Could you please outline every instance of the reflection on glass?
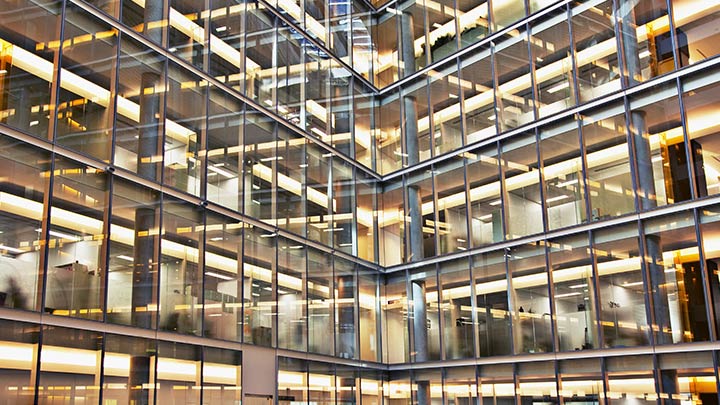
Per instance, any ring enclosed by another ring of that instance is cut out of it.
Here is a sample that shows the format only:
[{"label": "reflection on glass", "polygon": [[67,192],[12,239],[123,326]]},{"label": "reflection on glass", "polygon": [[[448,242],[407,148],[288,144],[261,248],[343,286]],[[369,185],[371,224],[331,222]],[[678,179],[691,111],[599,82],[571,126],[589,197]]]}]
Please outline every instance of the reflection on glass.
[{"label": "reflection on glass", "polygon": [[585,197],[585,183],[582,172],[583,163],[579,141],[577,123],[572,120],[554,125],[540,130],[540,153],[543,164],[545,210],[547,217],[548,231],[585,222],[587,218]]},{"label": "reflection on glass", "polygon": [[437,275],[435,265],[429,265],[411,273],[409,277],[410,291],[408,307],[408,322],[412,332],[411,361],[420,362],[435,360],[439,360],[441,356],[440,337],[441,332]]},{"label": "reflection on glass", "polygon": [[245,237],[243,247],[243,278],[244,326],[243,333],[245,342],[267,347],[274,346],[276,330],[275,328],[277,312],[276,305],[276,277],[272,277],[276,269],[276,251],[277,233],[268,231],[257,227],[248,226],[244,233]]},{"label": "reflection on glass", "polygon": [[[690,178],[688,174],[688,164],[675,83],[671,85],[657,86],[643,96],[631,100],[630,105],[632,109],[630,131],[633,138],[637,165],[638,191],[641,209],[648,209],[663,205],[684,201],[691,198]],[[697,152],[692,150],[693,155]]]},{"label": "reflection on glass", "polygon": [[535,82],[537,87],[537,109],[539,117],[544,117],[571,107],[575,104],[575,84],[573,79],[569,29],[566,9],[562,7],[552,12],[548,16],[532,25],[530,34],[530,41],[531,59],[535,66],[534,73]]},{"label": "reflection on glass", "polygon": [[[4,136],[0,136],[0,171],[3,175],[0,192],[0,306],[37,311],[42,310],[43,271],[41,258],[47,239],[43,218],[47,216],[47,210],[43,206],[44,196],[48,191],[51,156],[48,152],[34,148],[24,143]],[[73,212],[63,210],[65,217],[63,224],[70,225],[73,221]],[[58,209],[54,209],[55,217],[61,215]]]},{"label": "reflection on glass", "polygon": [[[542,204],[536,142],[535,134],[530,134],[514,138],[501,144],[501,163],[504,186],[504,209],[506,229],[505,234],[507,239],[512,239],[541,232],[543,228],[542,213]],[[489,204],[500,204],[499,200]]]},{"label": "reflection on glass", "polygon": [[165,59],[159,54],[127,36],[123,36],[120,42],[120,62],[118,68],[118,85],[116,99],[117,112],[115,122],[115,143],[114,162],[117,166],[134,172],[143,177],[153,180],[160,180],[161,166],[163,160],[163,138],[164,132],[170,140],[190,136],[191,130],[177,123],[164,122],[165,79]]},{"label": "reflection on glass", "polygon": [[102,345],[102,335],[96,332],[74,329],[46,326],[43,330],[39,372],[38,393],[37,404],[54,404],[58,399],[71,400],[83,400],[89,403],[96,403],[99,399],[100,364]]},{"label": "reflection on glass", "polygon": [[720,261],[720,221],[720,207],[716,206],[712,206],[702,209],[700,219],[700,227],[702,244],[704,261],[703,272],[711,294],[707,297],[708,303],[713,309],[714,318],[713,322],[716,333],[720,330],[720,279],[716,276],[718,272]]},{"label": "reflection on glass", "polygon": [[464,159],[458,157],[435,168],[435,180],[438,206],[437,229],[439,248],[438,254],[442,254],[466,250],[468,246],[467,216],[464,170]]},{"label": "reflection on glass", "polygon": [[508,285],[504,252],[489,253],[472,256],[472,276],[474,280],[475,305],[477,313],[478,342],[479,350],[478,357],[512,354],[511,315],[509,308]]},{"label": "reflection on glass", "polygon": [[113,184],[113,195],[111,216],[107,303],[107,321],[144,328],[155,328],[157,320],[157,293],[159,277],[159,257],[161,249],[164,255],[174,257],[179,254],[184,256],[185,252],[181,245],[168,241],[167,247],[164,240],[161,248],[159,235],[161,204],[159,192],[115,177]]},{"label": "reflection on glass", "polygon": [[585,102],[610,93],[620,89],[621,83],[618,62],[616,34],[615,35],[612,1],[599,2],[595,1],[582,3],[572,8],[572,29],[575,46],[575,63],[577,71],[579,102]]},{"label": "reflection on glass", "polygon": [[45,311],[53,314],[101,320],[103,316],[105,284],[108,274],[105,268],[107,241],[107,230],[103,225],[108,205],[108,177],[103,171],[56,156],[53,183],[53,207],[50,212],[50,221],[48,263],[46,286]]},{"label": "reflection on glass", "polygon": [[588,192],[590,198],[591,220],[596,221],[622,215],[635,210],[634,191],[630,169],[629,154],[623,106],[618,104],[598,111],[592,111],[583,117],[582,135],[584,139]]},{"label": "reflection on glass", "polygon": [[203,390],[202,394],[203,404],[236,405],[241,399],[242,387],[241,383],[242,379],[242,354],[236,351],[224,349],[205,347],[203,351],[202,386]]},{"label": "reflection on glass", "polygon": [[709,340],[709,327],[705,310],[705,296],[701,273],[700,263],[697,259],[698,247],[695,231],[695,223],[692,212],[686,211],[679,214],[661,217],[646,221],[644,225],[646,266],[648,270],[652,295],[654,322],[655,344],[662,344]]},{"label": "reflection on glass", "polygon": [[[110,158],[112,127],[112,101],[109,90],[114,90],[115,81],[113,63],[117,50],[117,31],[73,5],[69,5],[65,13],[64,41],[72,46],[63,46],[62,71],[66,77],[61,77],[61,81],[82,81],[87,77],[91,77],[93,81],[77,86],[61,85],[58,97],[56,139],[58,143],[109,163]],[[94,38],[88,42],[81,38]]]},{"label": "reflection on glass", "polygon": [[[3,55],[0,67],[3,84],[0,87],[0,122],[9,126],[42,138],[46,137],[51,118],[50,111],[51,83],[47,80],[53,76],[53,64],[58,50],[61,3],[50,1],[41,4],[27,0],[22,0],[9,4],[3,2],[3,24],[0,28],[0,46]],[[72,84],[72,79],[63,76],[62,88]]]},{"label": "reflection on glass", "polygon": [[[204,336],[212,338],[238,341],[242,339],[244,318],[242,308],[243,279],[244,267],[241,257],[243,238],[243,222],[208,212],[206,215],[205,234],[204,304]],[[249,265],[247,271],[252,271]]]},{"label": "reflection on glass", "polygon": [[552,275],[554,295],[554,306],[559,350],[566,351],[592,349],[598,347],[598,332],[596,318],[596,291],[593,279],[592,260],[587,234],[581,234],[549,241],[549,249],[548,256]]},{"label": "reflection on glass", "polygon": [[608,405],[622,405],[631,402],[640,405],[649,405],[657,402],[658,395],[657,395],[655,379],[653,373],[653,357],[647,356],[624,356],[608,358],[605,364],[608,382],[606,395]]},{"label": "reflection on glass", "polygon": [[333,355],[335,351],[334,336],[335,314],[334,299],[332,255],[313,249],[308,249],[308,280],[307,284],[308,326],[308,352]]},{"label": "reflection on glass", "polygon": [[600,321],[602,333],[603,347],[633,346],[646,345],[650,342],[650,330],[646,315],[645,296],[648,289],[644,286],[639,248],[639,240],[637,227],[633,224],[599,231],[593,234],[593,251],[596,262],[596,272],[598,279],[598,288],[600,297]]},{"label": "reflection on glass", "polygon": [[160,260],[160,317],[159,321],[161,329],[180,333],[201,335],[203,278],[198,261],[203,252],[200,248],[203,235],[203,213],[200,207],[165,196],[163,203],[162,222],[163,248]]},{"label": "reflection on glass", "polygon": [[512,277],[510,290],[513,313],[513,340],[515,353],[527,353],[548,352],[553,350],[552,334],[551,330],[552,314],[548,292],[548,277],[545,261],[545,245],[541,241],[509,249],[507,256],[509,273]]},{"label": "reflection on glass", "polygon": [[305,278],[306,260],[304,247],[296,242],[280,237],[278,241],[278,284],[277,288],[278,310],[278,347],[302,351],[306,351],[307,320],[305,301]]},{"label": "reflection on glass", "polygon": [[715,144],[720,137],[720,104],[716,96],[720,85],[710,83],[716,80],[716,73],[711,76],[707,76],[687,79],[683,84],[683,100],[686,111],[686,120],[685,124],[690,145],[690,159],[692,159],[692,168],[695,179],[696,197],[703,197],[720,193],[720,181],[717,174],[720,170],[720,166],[716,162],[715,158],[720,152]]},{"label": "reflection on glass", "polygon": [[383,349],[384,347],[383,361],[389,363],[404,363],[409,361],[408,309],[406,275],[404,270],[387,276],[382,291]]},{"label": "reflection on glass", "polygon": [[467,258],[455,261],[447,262],[440,266],[439,279],[441,288],[440,295],[440,310],[442,317],[444,359],[470,358],[474,356],[474,340],[472,302],[471,285]]}]

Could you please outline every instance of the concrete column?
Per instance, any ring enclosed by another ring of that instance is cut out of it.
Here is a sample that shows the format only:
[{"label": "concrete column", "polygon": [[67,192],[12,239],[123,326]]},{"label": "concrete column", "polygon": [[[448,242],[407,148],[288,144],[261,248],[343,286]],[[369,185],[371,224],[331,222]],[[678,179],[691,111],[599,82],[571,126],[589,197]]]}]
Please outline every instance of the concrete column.
[{"label": "concrete column", "polygon": [[[649,136],[646,121],[646,113],[642,111],[631,111],[630,123],[632,142],[634,148],[637,171],[636,175],[637,181],[639,209],[644,210],[655,208],[657,204]],[[663,330],[670,327],[669,308],[667,296],[666,281],[662,259],[661,240],[658,235],[646,235],[646,254],[652,299],[653,323],[660,329],[657,335],[657,344],[670,343],[672,339],[671,334],[664,334]],[[623,46],[623,53],[627,75],[627,79],[630,86],[637,84],[642,80],[637,38],[635,13],[633,8],[636,2],[628,1],[621,3],[619,12],[623,22],[620,26]]]},{"label": "concrete column", "polygon": [[147,356],[131,356],[130,361],[128,388],[129,388],[129,405],[147,405],[150,403],[149,390],[143,387],[144,384],[150,384],[150,369],[152,365],[151,357]]},{"label": "concrete column", "polygon": [[425,281],[415,280],[411,282],[413,305],[413,326],[415,362],[422,362],[428,360],[428,351],[427,312],[425,297],[426,291]]},{"label": "concrete column", "polygon": [[131,324],[137,327],[149,329],[153,328],[153,313],[148,311],[142,312],[137,312],[137,308],[144,308],[153,303],[153,284],[154,276],[152,272],[154,265],[154,236],[148,233],[155,226],[155,209],[151,208],[137,208],[135,215],[134,262],[133,276],[132,281],[132,293]]},{"label": "concrete column", "polygon": [[415,56],[414,43],[415,39],[414,26],[414,19],[411,13],[407,12],[403,12],[400,16],[401,45],[401,52],[403,72],[403,77],[407,76],[415,72]]},{"label": "concrete column", "polygon": [[[347,304],[343,303],[338,305],[338,318],[337,322],[338,326],[337,355],[344,358],[354,358],[355,354],[355,325],[354,304]],[[355,286],[354,276],[350,275],[337,277],[337,288],[338,300],[342,302],[349,299],[354,301],[354,284]]]},{"label": "concrete column", "polygon": [[147,38],[156,43],[161,44],[162,42],[162,30],[163,10],[164,1],[153,0],[155,1],[146,1],[144,9],[144,20],[145,28],[144,33]]},{"label": "concrete column", "polygon": [[140,113],[140,130],[138,136],[137,159],[137,171],[138,175],[151,179],[158,179],[158,163],[153,162],[153,157],[162,152],[162,135],[159,128],[160,116],[160,94],[156,90],[160,83],[160,75],[156,73],[148,72],[142,74],[141,78]]},{"label": "concrete column", "polygon": [[10,92],[16,95],[16,99],[11,99],[12,104],[7,105],[14,109],[14,114],[9,116],[8,115],[7,124],[13,127],[31,131],[29,126],[32,102],[30,88],[20,80],[15,79],[10,82]]},{"label": "concrete column", "polygon": [[654,319],[654,324],[659,328],[657,335],[656,344],[663,344],[672,343],[672,334],[664,331],[671,329],[669,309],[667,283],[664,266],[662,261],[661,240],[660,236],[656,235],[646,235],[646,255],[648,262],[648,271],[651,282],[650,290],[652,297],[652,311]]}]

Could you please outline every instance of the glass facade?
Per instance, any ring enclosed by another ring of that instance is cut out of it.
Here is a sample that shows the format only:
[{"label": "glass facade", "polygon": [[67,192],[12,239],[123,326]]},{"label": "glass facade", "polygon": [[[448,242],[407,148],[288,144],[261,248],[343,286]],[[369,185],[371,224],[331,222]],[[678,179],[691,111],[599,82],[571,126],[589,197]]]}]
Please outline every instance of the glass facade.
[{"label": "glass facade", "polygon": [[278,404],[463,405],[656,403],[679,405],[718,405],[720,353],[720,147],[720,3],[715,0],[246,0],[0,0],[0,404],[218,404]]}]

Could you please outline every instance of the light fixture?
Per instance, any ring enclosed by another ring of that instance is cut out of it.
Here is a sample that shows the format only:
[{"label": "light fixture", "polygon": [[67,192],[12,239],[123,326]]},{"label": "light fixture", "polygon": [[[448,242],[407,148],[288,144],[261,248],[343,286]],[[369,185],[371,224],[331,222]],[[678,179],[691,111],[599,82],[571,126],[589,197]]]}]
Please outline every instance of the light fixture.
[{"label": "light fixture", "polygon": [[0,244],[0,250],[5,250],[9,252],[18,254],[24,252],[23,250],[15,248]]},{"label": "light fixture", "polygon": [[126,255],[119,255],[115,257],[122,260],[130,261],[128,262],[134,262],[134,258]]},{"label": "light fixture", "polygon": [[210,170],[229,179],[231,179],[237,177],[237,175],[226,170],[213,166],[208,166],[208,170]]},{"label": "light fixture", "polygon": [[205,275],[210,276],[223,280],[227,281],[234,280],[234,278],[221,274],[213,272],[205,272]]}]

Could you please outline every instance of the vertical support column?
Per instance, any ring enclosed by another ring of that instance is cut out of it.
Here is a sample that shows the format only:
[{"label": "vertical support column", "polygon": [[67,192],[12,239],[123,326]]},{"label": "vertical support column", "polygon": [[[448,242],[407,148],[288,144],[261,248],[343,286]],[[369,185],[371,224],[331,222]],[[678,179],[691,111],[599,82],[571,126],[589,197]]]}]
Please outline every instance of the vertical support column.
[{"label": "vertical support column", "polygon": [[[148,305],[153,304],[153,282],[154,278],[152,273],[154,252],[154,237],[150,232],[155,224],[155,209],[146,207],[138,208],[135,213],[134,266],[132,278],[131,319],[131,324],[136,327],[150,329],[154,328],[152,312],[147,310]],[[138,312],[138,308],[143,308],[143,312]]]},{"label": "vertical support column", "polygon": [[[413,329],[415,362],[423,362],[428,360],[428,342],[426,296],[426,286],[424,281],[418,280],[411,281],[413,305],[413,320],[412,327]],[[416,396],[418,405],[429,405],[431,397],[430,394],[430,385],[429,381],[423,380],[416,380]]]},{"label": "vertical support column", "polygon": [[347,358],[351,359],[355,357],[355,326],[354,305],[349,305],[344,302],[348,300],[354,301],[354,289],[355,283],[353,275],[338,276],[336,283],[337,295],[338,329],[337,355],[343,358]]},{"label": "vertical support column", "polygon": [[131,356],[130,361],[128,386],[129,390],[129,403],[132,405],[147,405],[150,403],[149,392],[146,385],[150,383],[150,370],[152,363],[152,358],[149,356]]},{"label": "vertical support column", "polygon": [[[636,187],[638,194],[638,207],[641,211],[656,208],[657,202],[652,163],[652,159],[645,111],[630,111],[630,140],[635,155],[636,169]],[[663,332],[670,329],[669,308],[661,247],[661,238],[657,235],[646,235],[645,240],[645,254],[647,262],[649,279],[648,287],[651,291],[653,323],[658,329],[657,338],[658,344],[671,342],[671,335]],[[625,69],[627,75],[628,87],[638,84],[642,79],[636,31],[636,18],[634,8],[635,2],[622,2],[619,6],[619,14],[622,19],[620,26]]]},{"label": "vertical support column", "polygon": [[399,17],[400,17],[401,47],[401,54],[403,66],[403,78],[415,72],[415,58],[414,43],[415,39],[414,28],[414,17],[409,12],[402,12]]},{"label": "vertical support column", "polygon": [[140,113],[140,130],[138,135],[137,160],[137,171],[138,175],[151,179],[158,180],[157,166],[154,157],[157,153],[161,153],[159,147],[161,144],[161,135],[159,130],[160,104],[160,97],[159,92],[155,90],[160,83],[160,75],[152,72],[147,72],[142,74],[141,78]]}]

